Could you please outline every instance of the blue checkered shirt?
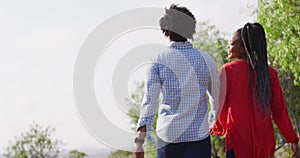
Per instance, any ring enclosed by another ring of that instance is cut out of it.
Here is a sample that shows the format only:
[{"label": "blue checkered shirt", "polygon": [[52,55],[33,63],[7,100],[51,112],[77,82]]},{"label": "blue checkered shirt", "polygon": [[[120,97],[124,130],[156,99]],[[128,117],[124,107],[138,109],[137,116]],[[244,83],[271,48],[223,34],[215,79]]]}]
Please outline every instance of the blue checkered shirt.
[{"label": "blue checkered shirt", "polygon": [[[167,50],[160,54],[152,61],[152,65],[149,71],[145,87],[145,93],[141,107],[139,120],[137,125],[137,129],[145,125],[148,138],[152,129],[152,123],[156,113],[158,110],[158,117],[156,129],[157,136],[162,140],[166,142],[174,143],[196,141],[204,139],[208,137],[210,133],[210,127],[216,120],[220,109],[218,104],[219,88],[219,75],[217,67],[213,58],[209,55],[194,48],[190,42],[186,41],[187,42],[172,42]],[[160,93],[162,91],[162,99],[160,103],[158,102]],[[208,113],[208,101],[210,101],[211,108]]]}]

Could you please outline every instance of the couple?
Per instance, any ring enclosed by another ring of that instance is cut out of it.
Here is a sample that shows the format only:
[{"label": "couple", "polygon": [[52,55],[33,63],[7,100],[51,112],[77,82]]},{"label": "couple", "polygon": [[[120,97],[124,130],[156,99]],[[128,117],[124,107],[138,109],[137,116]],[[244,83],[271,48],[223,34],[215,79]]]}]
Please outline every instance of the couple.
[{"label": "couple", "polygon": [[[239,59],[223,65],[219,76],[216,64],[212,57],[194,48],[187,40],[193,37],[196,21],[193,15],[187,8],[176,5],[171,5],[159,22],[162,32],[170,41],[170,47],[153,61],[148,74],[144,99],[141,108],[139,121],[137,127],[138,135],[135,140],[136,148],[133,157],[138,158],[144,158],[143,144],[146,136],[149,136],[155,115],[158,109],[157,132],[157,158],[202,158],[211,157],[210,133],[226,136],[226,157],[248,158],[264,158],[274,156],[275,148],[275,141],[272,121],[273,119],[288,143],[291,143],[291,148],[294,153],[294,157],[299,157],[300,153],[297,136],[292,126],[277,75],[277,71],[268,65],[265,33],[263,27],[257,23],[248,23],[242,28],[235,32],[228,46],[228,57]],[[164,96],[159,106],[158,99],[161,91]],[[208,100],[210,104],[210,111],[208,114]]]}]

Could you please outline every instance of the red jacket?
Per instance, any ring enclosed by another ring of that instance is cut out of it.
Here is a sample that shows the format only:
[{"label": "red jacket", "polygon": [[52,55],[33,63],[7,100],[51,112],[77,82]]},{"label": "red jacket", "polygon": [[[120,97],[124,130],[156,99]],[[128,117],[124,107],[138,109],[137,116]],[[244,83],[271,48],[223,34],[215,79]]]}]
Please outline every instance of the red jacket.
[{"label": "red jacket", "polygon": [[263,158],[274,155],[276,142],[275,139],[272,121],[273,119],[280,131],[285,138],[287,142],[297,142],[300,140],[294,130],[288,113],[283,94],[280,85],[276,69],[269,67],[272,92],[271,109],[271,116],[266,117],[264,114],[259,111],[258,107],[253,104],[253,99],[249,88],[248,65],[245,60],[237,60],[226,64],[222,67],[221,74],[221,90],[220,101],[223,106],[221,113],[215,125],[212,130],[214,134],[222,135],[226,134],[226,151],[234,149],[234,153],[237,158]]}]

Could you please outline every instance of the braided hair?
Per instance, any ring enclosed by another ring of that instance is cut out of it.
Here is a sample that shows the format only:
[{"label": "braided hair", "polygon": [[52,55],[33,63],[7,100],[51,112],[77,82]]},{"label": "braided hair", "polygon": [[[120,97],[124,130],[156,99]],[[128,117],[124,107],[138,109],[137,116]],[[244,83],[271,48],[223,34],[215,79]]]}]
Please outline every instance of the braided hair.
[{"label": "braided hair", "polygon": [[[269,116],[271,112],[270,108],[271,104],[270,104],[272,97],[270,77],[267,54],[267,46],[265,34],[264,29],[261,24],[257,23],[248,23],[241,29],[241,37],[246,51],[248,64],[249,79],[250,83],[250,87],[252,87],[251,91],[253,95],[255,105],[258,105],[260,111]],[[253,74],[254,76],[254,82],[253,79]]]}]

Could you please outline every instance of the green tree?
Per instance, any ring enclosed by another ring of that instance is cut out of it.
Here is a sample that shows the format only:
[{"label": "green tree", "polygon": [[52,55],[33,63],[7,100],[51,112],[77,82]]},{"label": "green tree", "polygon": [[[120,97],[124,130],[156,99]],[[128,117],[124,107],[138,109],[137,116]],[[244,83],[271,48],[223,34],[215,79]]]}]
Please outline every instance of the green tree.
[{"label": "green tree", "polygon": [[227,57],[227,52],[226,47],[228,43],[228,41],[225,37],[225,33],[217,29],[215,25],[212,25],[207,22],[199,22],[197,25],[197,29],[196,33],[192,42],[194,46],[194,47],[207,53],[211,55],[215,60],[219,67],[220,67],[225,63],[229,62],[230,61]]},{"label": "green tree", "polygon": [[288,76],[291,78],[295,85],[300,85],[300,69],[299,65],[300,59],[300,23],[300,1],[296,0],[259,0],[258,3],[257,19],[265,28],[268,45],[269,55],[269,59],[272,65],[277,67],[282,72],[290,71],[292,76]]},{"label": "green tree", "polygon": [[6,146],[6,151],[4,154],[5,157],[10,158],[56,158],[58,155],[61,149],[62,141],[58,140],[52,138],[52,135],[55,130],[54,128],[48,127],[43,127],[35,123],[34,123],[30,126],[29,130],[24,133],[22,133],[20,137],[16,137],[14,142],[12,142],[7,148]]},{"label": "green tree", "polygon": [[86,153],[78,151],[79,150],[73,149],[75,150],[71,150],[69,153],[69,158],[83,158],[89,155],[86,154]]},{"label": "green tree", "polygon": [[[266,36],[268,45],[268,55],[270,64],[274,67],[279,70],[279,76],[281,84],[292,121],[299,136],[300,134],[300,86],[300,37],[300,0],[258,0],[258,9],[255,11],[257,15],[257,19],[264,27],[266,32]],[[277,144],[284,144],[285,142],[283,138],[277,128],[275,133]],[[284,155],[289,156],[291,150],[284,149]],[[282,147],[287,148],[286,145]]]}]

